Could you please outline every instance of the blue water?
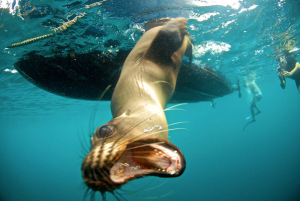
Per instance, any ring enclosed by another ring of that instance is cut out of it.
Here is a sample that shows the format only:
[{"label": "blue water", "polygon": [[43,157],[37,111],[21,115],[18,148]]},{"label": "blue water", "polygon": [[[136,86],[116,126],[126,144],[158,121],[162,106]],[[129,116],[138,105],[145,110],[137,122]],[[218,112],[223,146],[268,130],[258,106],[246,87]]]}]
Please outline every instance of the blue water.
[{"label": "blue water", "polygon": [[[151,177],[139,179],[128,183],[119,192],[128,200],[216,201],[300,201],[300,97],[293,80],[288,79],[285,91],[280,88],[276,72],[276,50],[283,44],[292,44],[294,53],[299,61],[300,5],[299,1],[259,0],[234,1],[234,5],[212,5],[212,1],[206,6],[200,5],[201,1],[138,1],[108,0],[98,7],[86,10],[79,6],[69,9],[61,6],[72,3],[72,1],[53,1],[48,5],[65,13],[51,14],[38,18],[21,18],[16,15],[9,14],[7,10],[0,10],[0,36],[1,40],[0,67],[0,151],[1,158],[0,175],[0,200],[7,201],[68,201],[83,200],[85,189],[80,170],[82,158],[86,153],[81,144],[88,144],[90,133],[98,126],[111,120],[110,103],[78,100],[58,96],[38,88],[13,71],[13,64],[25,53],[32,50],[37,50],[46,55],[54,54],[52,50],[63,43],[79,52],[87,52],[94,48],[103,49],[102,42],[112,38],[119,39],[124,46],[132,46],[143,32],[139,27],[145,21],[159,17],[174,17],[183,16],[190,19],[188,26],[194,46],[194,64],[207,64],[221,71],[233,84],[237,78],[243,83],[249,73],[256,74],[256,82],[264,95],[257,105],[263,112],[257,116],[257,121],[242,131],[246,122],[245,118],[250,115],[249,102],[252,98],[242,86],[242,99],[235,93],[216,99],[216,107],[212,108],[210,102],[191,103],[181,106],[182,111],[170,111],[166,113],[169,124],[179,122],[187,122],[173,127],[187,128],[170,132],[170,141],[181,149],[186,158],[187,164],[184,174],[177,178],[161,178]],[[79,20],[80,24],[76,24],[60,35],[12,49],[4,49],[10,44],[52,32],[50,27],[42,26],[41,22],[50,19],[61,22],[58,16],[66,18],[70,15],[85,10],[88,16]],[[94,23],[103,23],[109,34],[102,38],[83,37],[81,30]],[[93,44],[80,48],[69,41],[68,36],[74,36],[79,44],[90,40]],[[45,5],[48,1],[25,1],[37,5]],[[108,200],[115,200],[112,195],[108,195]],[[101,201],[101,196],[97,193],[96,199]],[[113,32],[117,28],[120,32]]]}]

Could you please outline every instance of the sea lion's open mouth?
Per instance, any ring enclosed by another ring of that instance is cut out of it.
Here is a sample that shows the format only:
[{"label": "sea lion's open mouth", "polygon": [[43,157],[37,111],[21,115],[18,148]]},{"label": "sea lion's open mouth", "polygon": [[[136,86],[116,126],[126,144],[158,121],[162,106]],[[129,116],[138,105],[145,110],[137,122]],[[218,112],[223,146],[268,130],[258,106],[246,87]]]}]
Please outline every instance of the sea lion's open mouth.
[{"label": "sea lion's open mouth", "polygon": [[159,139],[143,139],[129,144],[124,152],[120,157],[115,163],[110,170],[110,179],[115,183],[122,184],[134,179],[140,177],[148,175],[153,175],[163,177],[175,177],[180,176],[183,172],[185,168],[185,160],[183,155],[179,149],[168,141]]}]

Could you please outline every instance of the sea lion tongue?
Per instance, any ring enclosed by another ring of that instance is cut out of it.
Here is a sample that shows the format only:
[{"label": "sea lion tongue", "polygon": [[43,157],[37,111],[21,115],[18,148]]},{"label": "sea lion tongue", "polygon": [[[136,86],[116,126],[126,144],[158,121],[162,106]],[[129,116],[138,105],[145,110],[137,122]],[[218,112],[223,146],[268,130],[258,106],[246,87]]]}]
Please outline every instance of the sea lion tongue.
[{"label": "sea lion tongue", "polygon": [[180,150],[168,141],[160,139],[143,139],[129,144],[124,152],[111,169],[110,174],[111,180],[116,183],[125,183],[135,178],[147,175],[153,175],[163,177],[173,177],[180,176],[183,172],[185,168],[185,160]]}]

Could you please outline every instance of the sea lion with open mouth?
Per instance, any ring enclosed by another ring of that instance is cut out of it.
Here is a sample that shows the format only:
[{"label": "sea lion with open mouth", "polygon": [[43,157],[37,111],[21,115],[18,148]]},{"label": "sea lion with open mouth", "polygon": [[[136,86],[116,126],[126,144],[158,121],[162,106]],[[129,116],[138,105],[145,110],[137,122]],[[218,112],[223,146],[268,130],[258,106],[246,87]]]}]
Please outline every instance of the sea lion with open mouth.
[{"label": "sea lion with open mouth", "polygon": [[111,107],[113,119],[104,125],[97,128],[91,140],[92,144],[91,150],[84,159],[82,165],[82,176],[88,187],[94,191],[100,191],[103,196],[106,191],[113,193],[115,189],[119,189],[124,184],[131,180],[148,175],[152,175],[162,177],[175,177],[181,175],[185,168],[185,160],[183,155],[179,149],[168,141],[168,126],[164,110],[174,91],[178,74],[184,54],[192,60],[192,46],[187,34],[186,25],[188,21],[184,18],[177,18],[167,22],[162,26],[155,27],[145,32],[126,59],[122,69],[120,77],[114,91],[111,102]]}]

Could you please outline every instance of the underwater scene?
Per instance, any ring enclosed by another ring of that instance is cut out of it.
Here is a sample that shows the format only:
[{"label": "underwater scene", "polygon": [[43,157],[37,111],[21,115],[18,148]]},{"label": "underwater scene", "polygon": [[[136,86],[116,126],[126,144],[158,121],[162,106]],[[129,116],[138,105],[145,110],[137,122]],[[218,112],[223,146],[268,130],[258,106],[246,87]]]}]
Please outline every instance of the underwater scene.
[{"label": "underwater scene", "polygon": [[211,201],[300,201],[300,75],[300,0],[294,0],[78,0],[0,0],[0,153],[1,157],[0,176],[0,201],[65,201],[100,200]]}]

